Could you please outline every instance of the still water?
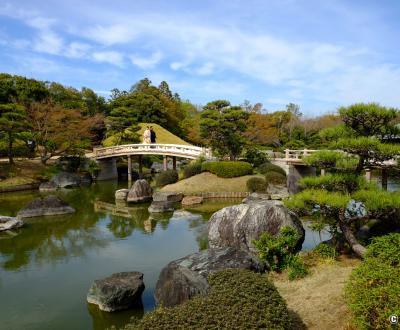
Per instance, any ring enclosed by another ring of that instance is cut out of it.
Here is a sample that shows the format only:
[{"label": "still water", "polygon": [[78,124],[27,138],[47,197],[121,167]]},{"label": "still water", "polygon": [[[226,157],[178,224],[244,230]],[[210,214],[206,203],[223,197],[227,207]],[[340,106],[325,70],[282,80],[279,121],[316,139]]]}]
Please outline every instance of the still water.
[{"label": "still water", "polygon": [[[207,243],[205,231],[207,222],[212,212],[225,206],[238,203],[239,201],[212,202],[204,204],[200,210],[190,212],[179,210],[172,215],[151,217],[147,211],[148,205],[137,206],[115,205],[114,198],[114,191],[119,188],[116,183],[100,183],[87,188],[60,191],[56,193],[78,211],[71,215],[32,218],[26,221],[26,226],[17,231],[0,234],[0,330],[106,329],[112,325],[123,327],[131,317],[141,317],[143,313],[154,308],[153,294],[160,271],[168,262],[207,247]],[[143,309],[112,313],[101,312],[95,306],[86,304],[86,294],[93,280],[108,276],[113,273],[123,271],[139,271],[144,273],[145,290],[142,297]],[[0,195],[0,214],[13,216],[25,205],[36,197],[40,196],[40,192],[22,192]],[[308,230],[306,225],[306,238],[303,248],[310,249],[327,237],[325,232],[321,236]]]}]

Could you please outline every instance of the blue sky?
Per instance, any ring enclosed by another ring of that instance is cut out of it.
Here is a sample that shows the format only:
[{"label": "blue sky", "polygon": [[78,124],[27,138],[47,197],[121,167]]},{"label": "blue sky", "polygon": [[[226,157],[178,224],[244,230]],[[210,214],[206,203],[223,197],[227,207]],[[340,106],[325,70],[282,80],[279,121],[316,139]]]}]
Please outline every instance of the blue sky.
[{"label": "blue sky", "polygon": [[338,106],[373,101],[400,108],[400,1],[394,0],[361,1],[262,0],[142,1],[78,1],[20,0],[9,2],[0,0],[0,71],[44,80],[55,81],[78,88],[86,86],[105,96],[112,88],[127,89],[138,80],[147,77],[155,83],[166,80],[173,91],[197,104],[203,104],[215,99],[227,99],[236,105],[247,99],[253,103],[260,102],[270,111],[281,109],[289,102],[298,103],[305,115],[315,115],[334,111]]}]

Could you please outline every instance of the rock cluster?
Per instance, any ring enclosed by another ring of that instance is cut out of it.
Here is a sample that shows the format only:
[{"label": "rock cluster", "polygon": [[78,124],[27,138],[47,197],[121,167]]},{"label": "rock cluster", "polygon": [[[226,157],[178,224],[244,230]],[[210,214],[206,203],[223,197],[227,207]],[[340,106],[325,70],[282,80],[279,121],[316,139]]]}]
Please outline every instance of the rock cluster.
[{"label": "rock cluster", "polygon": [[98,305],[99,309],[109,312],[128,309],[141,303],[141,295],[144,290],[143,273],[137,272],[119,272],[103,279],[95,280],[92,285],[87,295],[87,300],[89,303]]},{"label": "rock cluster", "polygon": [[148,209],[150,213],[154,213],[173,212],[174,210],[174,203],[180,202],[183,198],[183,194],[179,192],[155,192],[153,195],[153,201]]}]

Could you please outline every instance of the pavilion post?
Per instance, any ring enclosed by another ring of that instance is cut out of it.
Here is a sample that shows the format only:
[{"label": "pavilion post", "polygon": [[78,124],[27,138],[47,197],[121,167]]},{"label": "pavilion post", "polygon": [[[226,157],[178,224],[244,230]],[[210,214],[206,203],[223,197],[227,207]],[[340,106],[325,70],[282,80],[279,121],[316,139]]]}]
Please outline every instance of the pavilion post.
[{"label": "pavilion post", "polygon": [[128,185],[130,189],[132,182],[132,159],[130,155],[128,157]]}]

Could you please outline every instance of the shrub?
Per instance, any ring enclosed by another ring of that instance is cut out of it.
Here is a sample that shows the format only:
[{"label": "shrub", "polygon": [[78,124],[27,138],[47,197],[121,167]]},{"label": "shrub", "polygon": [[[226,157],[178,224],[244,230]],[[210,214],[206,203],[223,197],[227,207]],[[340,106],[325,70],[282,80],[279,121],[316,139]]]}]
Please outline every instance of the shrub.
[{"label": "shrub", "polygon": [[339,173],[335,174],[329,174],[324,176],[312,177],[313,176],[306,177],[300,180],[300,184],[305,188],[321,189],[325,189],[329,191],[340,191],[346,193],[351,193],[362,188],[367,187],[367,183],[364,177],[351,173]]},{"label": "shrub", "polygon": [[286,183],[286,176],[274,171],[270,172],[267,172],[265,175],[266,182],[269,184],[278,184],[285,185]]},{"label": "shrub", "polygon": [[324,259],[335,259],[338,255],[338,254],[335,248],[327,244],[321,243],[320,242],[313,250],[313,252],[320,257]]},{"label": "shrub", "polygon": [[258,167],[258,171],[262,174],[265,174],[269,172],[276,172],[286,176],[286,172],[281,167],[268,162],[266,162]]},{"label": "shrub", "polygon": [[191,163],[186,166],[185,167],[183,171],[184,178],[188,178],[195,175],[200,174],[202,170],[202,164],[199,162],[193,162],[195,163]]},{"label": "shrub", "polygon": [[257,249],[259,253],[260,259],[268,263],[269,267],[273,270],[278,271],[285,269],[289,264],[291,260],[292,256],[297,250],[299,239],[300,241],[301,236],[295,228],[288,226],[284,226],[281,230],[280,234],[275,237],[268,232],[263,233],[258,240],[254,240],[253,243]]},{"label": "shrub", "polygon": [[219,162],[206,162],[202,164],[202,171],[207,171],[217,175],[218,177],[229,178],[243,176],[252,174],[253,169],[251,164],[246,162],[238,161],[223,161]]},{"label": "shrub", "polygon": [[255,148],[249,148],[246,150],[245,157],[246,161],[251,164],[254,166],[252,167],[257,167],[266,162],[267,161],[267,157],[265,153]]},{"label": "shrub", "polygon": [[389,321],[390,315],[400,315],[400,234],[392,234],[394,233],[374,239],[368,248],[364,261],[352,273],[345,289],[346,294],[346,298],[354,316],[353,320],[357,327],[361,329],[391,329]]},{"label": "shrub", "polygon": [[219,272],[210,276],[209,281],[211,288],[209,294],[197,296],[176,307],[168,308],[159,308],[152,312],[148,313],[140,320],[133,324],[128,325],[125,329],[152,329],[156,330],[175,329],[292,329],[292,324],[286,304],[273,284],[269,282],[265,275],[256,273],[246,270],[233,269]]},{"label": "shrub", "polygon": [[264,178],[258,177],[254,177],[247,180],[246,185],[249,192],[266,192],[268,186],[266,181]]},{"label": "shrub", "polygon": [[179,178],[178,173],[176,170],[167,170],[159,173],[156,177],[156,185],[160,187],[163,186],[170,184],[176,183],[177,182]]},{"label": "shrub", "polygon": [[289,280],[293,280],[302,278],[306,277],[309,273],[309,271],[307,267],[304,263],[300,256],[297,254],[291,256],[288,261],[288,267],[287,265],[288,271],[288,276]]}]

